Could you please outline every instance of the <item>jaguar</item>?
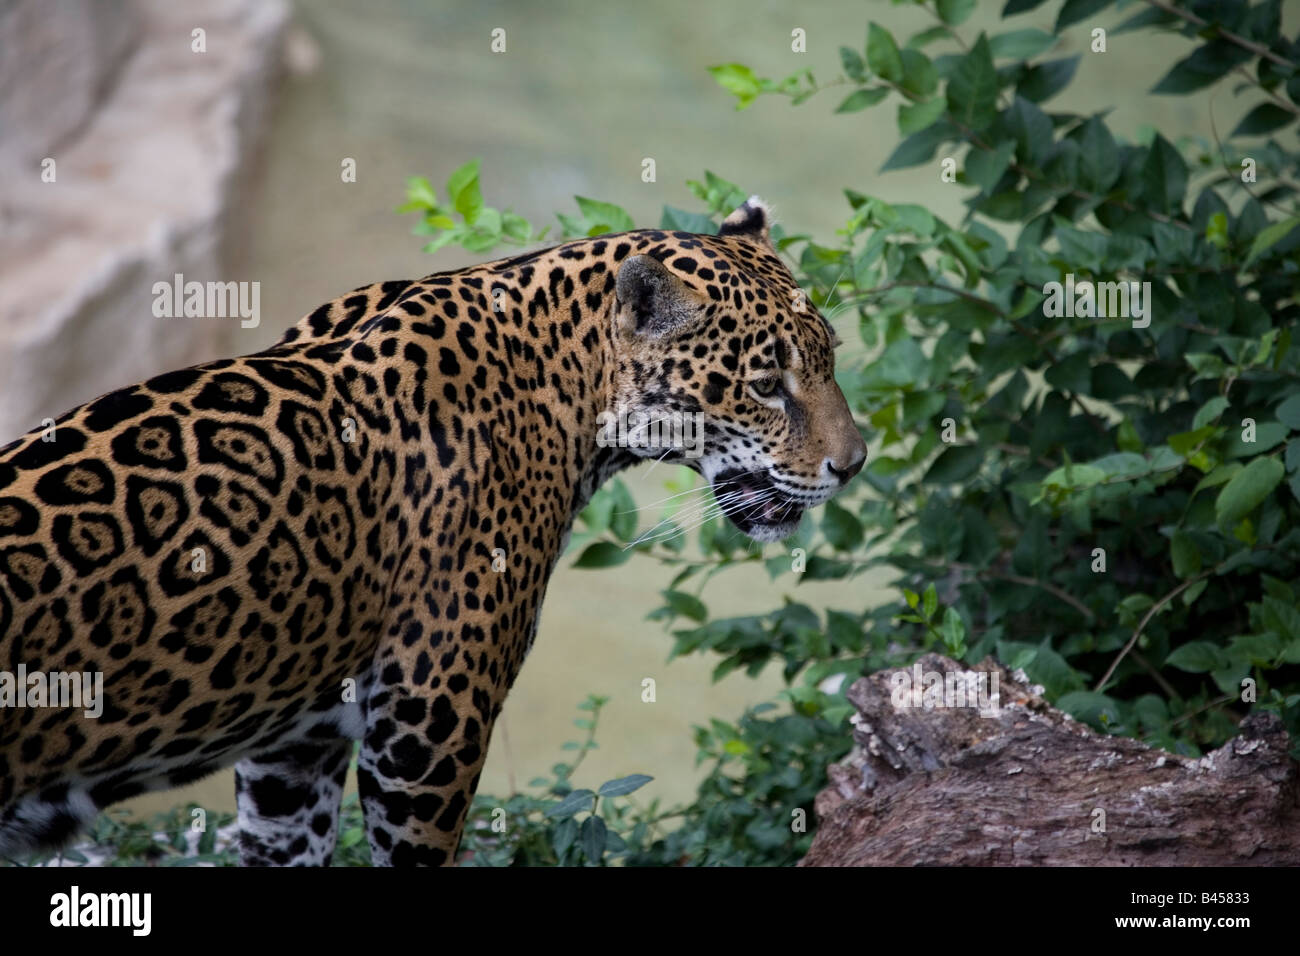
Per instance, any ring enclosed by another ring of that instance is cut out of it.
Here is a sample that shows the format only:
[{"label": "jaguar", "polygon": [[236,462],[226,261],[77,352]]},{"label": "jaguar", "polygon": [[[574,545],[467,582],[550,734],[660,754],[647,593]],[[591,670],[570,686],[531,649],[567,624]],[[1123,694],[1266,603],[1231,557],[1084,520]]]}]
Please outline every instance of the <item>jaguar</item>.
[{"label": "jaguar", "polygon": [[[710,483],[719,506],[739,530],[760,543],[789,536],[805,511],[830,499],[862,468],[867,448],[833,375],[836,335],[794,281],[773,243],[769,207],[752,196],[710,234],[651,229],[582,239],[459,270],[363,287],[317,308],[264,351],[169,372],[82,405],[0,449],[0,665],[11,675],[95,675],[104,689],[94,711],[50,699],[46,706],[0,706],[0,855],[8,858],[65,844],[103,808],[146,791],[180,786],[234,764],[241,861],[245,865],[326,865],[333,855],[342,790],[354,750],[367,838],[375,865],[453,864],[494,724],[535,636],[543,594],[578,513],[606,478],[648,457],[687,464]],[[696,451],[602,442],[598,419],[616,407],[651,422],[672,415],[699,415],[704,437]]]}]

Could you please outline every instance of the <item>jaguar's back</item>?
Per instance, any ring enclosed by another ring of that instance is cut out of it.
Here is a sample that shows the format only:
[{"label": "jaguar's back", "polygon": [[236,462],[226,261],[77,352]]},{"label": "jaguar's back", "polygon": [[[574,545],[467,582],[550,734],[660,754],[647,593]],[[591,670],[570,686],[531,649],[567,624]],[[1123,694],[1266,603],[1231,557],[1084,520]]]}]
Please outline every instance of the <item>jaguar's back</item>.
[{"label": "jaguar's back", "polygon": [[[757,539],[785,534],[802,509],[826,499],[861,465],[863,446],[832,377],[831,334],[818,315],[790,311],[795,285],[767,242],[766,212],[753,202],[736,211],[719,237],[647,231],[583,241],[462,271],[363,288],[313,312],[266,352],[162,375],[82,406],[0,450],[0,856],[59,843],[109,804],[148,789],[179,785],[237,761],[242,854],[249,863],[325,863],[332,852],[339,797],[354,738],[363,739],[358,780],[375,862],[447,863],[453,856],[496,715],[531,643],[544,588],[577,510],[607,476],[645,452],[599,442],[599,413],[628,402],[652,415],[670,408],[705,414],[709,438],[694,466],[730,493],[732,519]],[[785,380],[784,411],[746,381]],[[72,700],[65,693],[102,678],[102,697]]]},{"label": "jaguar's back", "polygon": [[[388,283],[355,292],[309,317],[295,339],[265,353],[169,373],[102,397],[0,451],[0,669],[76,674],[76,684],[93,689],[81,676],[103,674],[102,714],[86,717],[100,702],[73,707],[8,706],[0,710],[0,833],[14,842],[54,843],[71,833],[99,808],[148,789],[181,785],[243,757],[349,719],[340,688],[372,658],[393,568],[396,525],[384,526],[399,465],[380,428],[365,428],[357,420],[378,410],[353,399],[355,368],[343,359],[350,320],[382,314],[410,284]],[[311,323],[337,341],[309,337]]]}]

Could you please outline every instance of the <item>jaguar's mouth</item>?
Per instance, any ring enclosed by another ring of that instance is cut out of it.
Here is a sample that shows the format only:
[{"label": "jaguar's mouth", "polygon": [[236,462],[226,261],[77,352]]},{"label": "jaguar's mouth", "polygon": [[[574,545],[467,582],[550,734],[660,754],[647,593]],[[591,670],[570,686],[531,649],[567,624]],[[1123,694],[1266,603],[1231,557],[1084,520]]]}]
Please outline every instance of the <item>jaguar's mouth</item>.
[{"label": "jaguar's mouth", "polygon": [[719,474],[712,483],[714,495],[725,515],[739,530],[753,540],[762,542],[780,540],[793,534],[797,528],[804,510],[804,505],[791,499],[774,485],[766,471],[743,472],[733,471]]}]

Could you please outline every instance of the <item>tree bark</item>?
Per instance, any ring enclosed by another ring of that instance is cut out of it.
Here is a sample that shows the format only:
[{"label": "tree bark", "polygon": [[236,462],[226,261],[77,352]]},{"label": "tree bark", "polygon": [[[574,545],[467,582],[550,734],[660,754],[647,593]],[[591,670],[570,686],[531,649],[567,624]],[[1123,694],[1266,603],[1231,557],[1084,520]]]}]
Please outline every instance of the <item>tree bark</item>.
[{"label": "tree bark", "polygon": [[924,707],[920,697],[899,697],[894,688],[922,673],[971,674],[962,665],[939,655],[926,655],[912,668],[882,671],[854,682],[847,695],[859,712],[851,717],[855,745],[848,758],[829,768],[830,785],[816,799],[819,829],[801,866],[952,865],[1300,865],[1300,768],[1288,754],[1289,739],[1277,715],[1259,710],[1241,721],[1239,736],[1198,760],[1154,749],[1134,739],[1103,735],[1049,705],[1018,671],[1014,677],[990,659],[979,666],[999,691],[996,712],[984,716],[973,706]]}]

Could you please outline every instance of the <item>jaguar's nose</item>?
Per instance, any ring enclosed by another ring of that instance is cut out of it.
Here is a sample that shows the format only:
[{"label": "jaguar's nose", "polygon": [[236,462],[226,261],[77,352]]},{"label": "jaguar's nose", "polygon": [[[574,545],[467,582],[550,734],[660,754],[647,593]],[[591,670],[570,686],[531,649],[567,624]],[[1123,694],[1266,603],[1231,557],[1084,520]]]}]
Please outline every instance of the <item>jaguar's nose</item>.
[{"label": "jaguar's nose", "polygon": [[842,485],[848,483],[862,468],[866,459],[866,448],[860,445],[847,460],[837,462],[828,457],[824,462],[829,472],[837,478]]}]

